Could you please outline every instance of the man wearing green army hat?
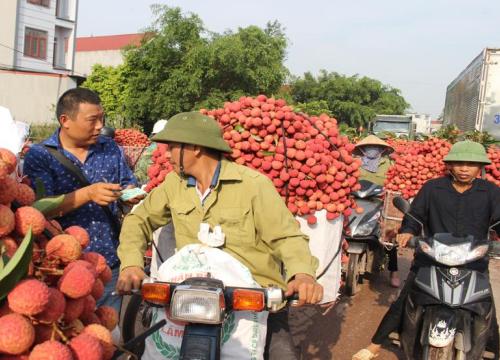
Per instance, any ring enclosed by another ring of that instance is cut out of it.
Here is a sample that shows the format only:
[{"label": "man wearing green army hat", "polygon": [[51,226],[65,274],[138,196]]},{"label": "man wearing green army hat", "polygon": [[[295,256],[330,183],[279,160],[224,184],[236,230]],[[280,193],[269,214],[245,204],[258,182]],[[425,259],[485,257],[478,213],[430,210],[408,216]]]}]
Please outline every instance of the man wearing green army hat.
[{"label": "man wearing green army hat", "polygon": [[[198,112],[187,112],[173,116],[162,131],[155,135],[151,140],[162,143],[168,143],[171,154],[171,161],[174,171],[167,175],[163,183],[149,194],[142,204],[126,217],[123,224],[118,252],[121,262],[121,271],[117,287],[119,292],[127,292],[134,288],[139,288],[141,281],[145,276],[143,269],[143,256],[147,241],[155,229],[172,221],[175,229],[176,247],[179,249],[188,244],[199,243],[198,234],[201,223],[207,223],[212,227],[220,226],[225,236],[225,242],[222,248],[246,266],[260,285],[276,284],[286,290],[287,296],[297,292],[299,296],[299,305],[318,303],[323,297],[323,288],[315,281],[315,272],[318,265],[317,259],[311,255],[308,245],[308,238],[300,231],[299,226],[269,179],[258,172],[225,159],[222,155],[233,151],[222,138],[221,129],[215,120]],[[288,359],[296,359],[288,329],[286,310],[268,316],[268,332],[271,336],[268,348],[270,358],[280,357]],[[286,268],[286,279],[280,274],[281,263]]]},{"label": "man wearing green army hat", "polygon": [[[418,193],[412,203],[409,213],[423,224],[426,236],[432,236],[437,233],[450,233],[460,236],[471,235],[478,239],[486,239],[488,235],[488,230],[490,226],[500,221],[500,188],[491,182],[478,178],[484,165],[492,163],[487,156],[484,148],[481,144],[470,141],[462,141],[454,144],[444,159],[449,174],[443,177],[427,181]],[[367,360],[376,358],[383,342],[387,339],[390,333],[398,329],[403,312],[406,298],[412,287],[418,267],[425,255],[416,255],[405,284],[397,300],[393,303],[384,317],[372,339],[372,343],[366,348],[361,350],[353,356],[352,360]],[[472,351],[466,354],[468,359],[480,359],[490,333],[494,334],[493,338],[498,339],[498,327],[496,323],[495,310],[493,305],[483,322],[483,326],[477,326],[473,337],[477,344]],[[405,247],[410,239],[421,234],[421,225],[409,216],[405,214],[397,239],[401,247]],[[479,271],[488,271],[488,258],[475,261],[472,265]],[[491,350],[498,354],[498,340],[495,340]],[[498,234],[500,230],[500,224],[493,229]]]}]

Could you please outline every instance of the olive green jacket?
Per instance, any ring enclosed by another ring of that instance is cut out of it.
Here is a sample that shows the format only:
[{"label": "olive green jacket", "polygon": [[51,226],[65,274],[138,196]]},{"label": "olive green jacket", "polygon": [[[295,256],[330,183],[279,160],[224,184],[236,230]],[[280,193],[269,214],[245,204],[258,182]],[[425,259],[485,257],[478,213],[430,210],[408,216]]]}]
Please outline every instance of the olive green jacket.
[{"label": "olive green jacket", "polygon": [[[172,171],[160,186],[152,191],[141,204],[125,218],[120,236],[118,255],[121,261],[121,269],[131,266],[143,267],[143,255],[146,248],[146,239],[151,239],[154,230],[172,221],[175,229],[176,247],[179,249],[188,244],[199,243],[197,236],[201,222],[209,223],[211,227],[220,225],[226,236],[224,250],[248,267],[257,282],[263,286],[274,284],[284,287],[294,274],[303,273],[314,276],[319,261],[311,255],[308,245],[308,237],[301,232],[297,222],[287,208],[271,182],[267,177],[249,168],[222,159],[220,174],[217,185],[205,200],[203,207],[195,187],[187,187],[187,181]],[[285,281],[279,272],[282,261],[287,273]]]},{"label": "olive green jacket", "polygon": [[361,167],[360,168],[360,179],[369,181],[380,186],[384,186],[384,182],[386,178],[386,174],[388,170],[392,164],[391,160],[386,157],[383,157],[380,162],[377,170],[375,173],[368,171]]}]

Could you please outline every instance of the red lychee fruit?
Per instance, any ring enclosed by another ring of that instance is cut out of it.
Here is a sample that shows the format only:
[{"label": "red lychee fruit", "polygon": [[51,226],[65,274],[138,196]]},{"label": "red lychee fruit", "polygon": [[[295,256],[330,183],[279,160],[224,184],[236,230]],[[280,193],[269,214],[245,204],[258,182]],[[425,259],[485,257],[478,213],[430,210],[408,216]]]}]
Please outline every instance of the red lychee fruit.
[{"label": "red lychee fruit", "polygon": [[85,313],[80,316],[80,319],[84,325],[98,324],[101,325],[101,323],[99,317],[94,313]]},{"label": "red lychee fruit", "polygon": [[83,314],[88,315],[94,313],[94,312],[96,308],[96,301],[93,296],[89,295],[85,297],[85,298]]},{"label": "red lychee fruit", "polygon": [[66,306],[64,315],[64,319],[66,322],[70,322],[80,317],[82,314],[84,310],[85,304],[85,298],[81,298],[75,299],[68,298],[67,300],[66,298]]},{"label": "red lychee fruit", "polygon": [[101,254],[94,252],[87,252],[82,255],[83,260],[89,261],[91,263],[95,265],[97,273],[100,274],[104,271],[107,265],[106,260]]},{"label": "red lychee fruit", "polygon": [[82,227],[76,225],[68,227],[64,231],[64,232],[75,237],[80,244],[82,250],[86,248],[89,244],[90,242],[90,238],[88,232]]},{"label": "red lychee fruit", "polygon": [[45,219],[43,214],[38,210],[32,207],[28,206],[24,206],[17,209],[15,213],[15,226],[16,230],[20,235],[24,236],[27,234],[30,227],[34,236],[40,235],[43,231],[45,227]]},{"label": "red lychee fruit", "polygon": [[0,237],[8,234],[14,230],[15,226],[15,216],[11,209],[7,206],[0,204]]},{"label": "red lychee fruit", "polygon": [[75,360],[102,360],[103,356],[103,349],[101,344],[99,340],[92,336],[86,333],[82,333],[74,338],[69,342],[69,346],[71,349]]},{"label": "red lychee fruit", "polygon": [[59,281],[58,287],[61,292],[67,296],[74,299],[80,298],[88,295],[91,293],[95,280],[94,275],[87,269],[83,266],[75,266],[63,275]]},{"label": "red lychee fruit", "polygon": [[105,290],[104,286],[102,282],[99,278],[97,278],[94,284],[91,294],[96,301],[100,299],[103,295]]},{"label": "red lychee fruit", "polygon": [[17,189],[15,199],[20,205],[24,206],[28,206],[32,205],[35,201],[36,197],[35,193],[31,187],[25,184],[21,183],[17,184]]},{"label": "red lychee fruit", "polygon": [[80,244],[76,238],[70,235],[65,234],[61,234],[53,237],[47,244],[45,248],[47,256],[51,258],[56,258],[60,259],[64,263],[68,263],[72,261],[77,260],[81,255],[81,248]]},{"label": "red lychee fruit", "polygon": [[5,248],[5,255],[10,258],[14,255],[18,248],[18,245],[15,239],[9,236],[5,236],[0,238],[0,246],[4,246]]},{"label": "red lychee fruit", "polygon": [[61,318],[64,313],[66,305],[66,301],[64,295],[58,290],[54,288],[49,288],[49,301],[44,311],[37,315],[36,318],[41,321],[50,323],[56,321]]},{"label": "red lychee fruit", "polygon": [[71,352],[70,348],[57,341],[49,340],[35,346],[31,352],[28,360],[45,360],[49,359],[54,360],[73,360],[72,352]]},{"label": "red lychee fruit", "polygon": [[9,314],[0,318],[0,353],[3,353],[15,355],[21,354],[28,350],[33,344],[35,337],[35,332],[30,320],[19,314]]},{"label": "red lychee fruit", "polygon": [[35,344],[37,344],[50,340],[54,339],[55,340],[59,340],[60,338],[59,333],[55,332],[52,326],[53,325],[40,324],[38,324],[34,326],[35,332]]},{"label": "red lychee fruit", "polygon": [[97,273],[95,269],[95,266],[89,262],[84,260],[77,260],[69,263],[64,269],[64,273],[68,272],[71,269],[76,266],[83,266],[89,270],[94,276],[96,279],[97,277]]},{"label": "red lychee fruit", "polygon": [[117,325],[119,321],[119,317],[118,313],[113,307],[103,305],[105,306],[101,306],[96,310],[96,314],[99,318],[103,326],[105,326],[108,330],[112,331]]},{"label": "red lychee fruit", "polygon": [[35,315],[40,313],[45,310],[49,300],[49,289],[45,283],[35,279],[27,279],[20,282],[12,289],[7,298],[10,309],[17,313],[25,315]]},{"label": "red lychee fruit", "polygon": [[111,281],[112,279],[112,272],[111,268],[107,265],[103,271],[103,272],[99,274],[99,277],[103,283],[105,285]]},{"label": "red lychee fruit", "polygon": [[0,181],[0,204],[8,205],[9,204],[14,200],[16,199],[18,188],[18,183],[13,179],[9,177],[7,177],[1,180]]},{"label": "red lychee fruit", "polygon": [[4,179],[5,178],[12,173],[13,173],[17,165],[17,160],[16,155],[9,150],[4,148],[0,148],[0,179]]},{"label": "red lychee fruit", "polygon": [[110,359],[113,355],[115,349],[113,344],[111,332],[105,327],[101,325],[97,324],[92,324],[86,326],[83,331],[84,334],[88,334],[94,337],[99,340],[103,348],[103,356],[105,360]]}]

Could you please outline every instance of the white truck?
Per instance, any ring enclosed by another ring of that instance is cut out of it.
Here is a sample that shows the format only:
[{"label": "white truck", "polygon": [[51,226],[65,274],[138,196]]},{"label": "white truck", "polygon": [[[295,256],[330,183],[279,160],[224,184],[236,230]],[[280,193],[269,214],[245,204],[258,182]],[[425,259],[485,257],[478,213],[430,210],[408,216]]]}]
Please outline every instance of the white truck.
[{"label": "white truck", "polygon": [[447,87],[444,115],[444,125],[455,124],[460,130],[467,131],[475,130],[488,132],[498,140],[500,140],[500,48],[485,48]]}]

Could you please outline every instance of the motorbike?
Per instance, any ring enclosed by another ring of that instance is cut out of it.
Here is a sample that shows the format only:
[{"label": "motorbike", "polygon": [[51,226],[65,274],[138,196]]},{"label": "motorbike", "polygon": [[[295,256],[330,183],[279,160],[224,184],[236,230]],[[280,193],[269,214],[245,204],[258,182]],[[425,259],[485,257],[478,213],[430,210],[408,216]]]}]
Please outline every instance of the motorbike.
[{"label": "motorbike", "polygon": [[[282,290],[278,287],[271,286],[266,288],[248,288],[224,286],[223,282],[215,278],[193,277],[178,283],[156,281],[148,278],[143,281],[141,289],[141,297],[148,307],[163,307],[168,309],[169,317],[173,321],[185,323],[179,355],[179,359],[190,360],[220,360],[224,321],[231,311],[250,311],[254,312],[269,311],[278,311],[286,300],[293,302],[297,300],[296,296],[286,298]],[[143,333],[128,339],[137,328],[134,323],[124,340],[129,340],[121,347],[141,357],[142,353],[135,352],[139,344],[166,324],[166,319],[153,324],[151,314],[146,308],[141,314],[140,319],[147,330]],[[127,321],[138,318],[126,314]],[[121,355],[121,352],[115,352],[115,358]]]},{"label": "motorbike", "polygon": [[[421,256],[418,267],[405,302],[402,323],[399,335],[400,344],[407,359],[461,360],[470,359],[494,358],[491,353],[483,352],[490,330],[490,322],[494,312],[488,271],[479,271],[478,262],[485,258],[492,243],[485,239],[476,239],[472,236],[457,236],[446,233],[439,233],[429,237],[424,235],[411,239],[409,246],[415,248],[417,256]],[[409,203],[405,200],[396,196],[393,203],[401,211],[423,225],[409,213]]]},{"label": "motorbike", "polygon": [[345,276],[345,288],[347,295],[351,296],[356,294],[360,289],[359,285],[363,282],[363,276],[367,273],[373,273],[378,271],[382,267],[385,260],[385,249],[394,245],[391,244],[385,244],[380,241],[380,224],[379,222],[383,207],[383,201],[381,197],[384,192],[382,187],[365,180],[360,180],[361,189],[353,193],[357,203],[364,211],[359,214],[354,212],[349,216],[348,227],[349,231],[344,234],[345,238],[349,245],[347,252],[349,256],[349,260],[347,266],[344,270]]},{"label": "motorbike", "polygon": [[[264,312],[273,312],[297,301],[296,295],[287,298],[279,287],[271,285],[265,288],[258,287],[258,283],[239,282],[234,278],[240,278],[241,269],[234,267],[233,275],[225,276],[220,272],[229,258],[236,262],[231,256],[217,249],[208,249],[199,245],[188,245],[161,266],[156,277],[148,277],[142,283],[140,292],[133,295],[126,309],[123,321],[122,333],[125,344],[120,348],[139,357],[146,356],[154,356],[158,359],[157,351],[167,358],[215,360],[230,354],[232,358],[242,355],[241,351],[250,353],[257,358],[264,347],[265,333],[258,330],[255,326],[265,326],[267,316]],[[206,260],[221,264],[222,268],[210,267],[215,271],[193,276],[190,268],[186,273],[182,273],[192,265],[198,269],[198,265],[192,263],[193,258],[204,264]],[[165,335],[175,331],[175,343],[162,342],[159,328]],[[250,327],[252,344],[246,344],[246,339],[239,336],[248,336]],[[248,346],[247,350],[240,350],[242,341]],[[117,351],[114,355],[116,359],[124,351]],[[223,281],[229,281],[233,286],[228,286]],[[240,325],[244,326],[239,332]]]}]

